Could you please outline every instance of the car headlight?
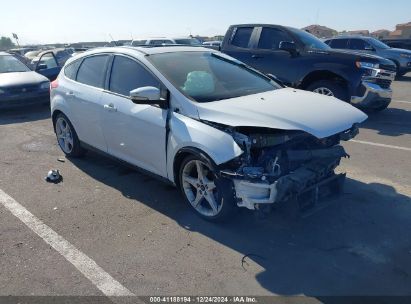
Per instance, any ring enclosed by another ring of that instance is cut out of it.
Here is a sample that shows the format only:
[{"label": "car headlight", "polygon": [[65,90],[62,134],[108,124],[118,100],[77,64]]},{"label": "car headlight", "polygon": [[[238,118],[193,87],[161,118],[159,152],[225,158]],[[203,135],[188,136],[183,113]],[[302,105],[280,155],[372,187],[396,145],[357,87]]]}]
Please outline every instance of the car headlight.
[{"label": "car headlight", "polygon": [[401,57],[411,59],[411,54],[407,54],[404,53],[400,54]]},{"label": "car headlight", "polygon": [[378,63],[374,63],[368,62],[357,61],[356,64],[357,68],[373,69],[377,69],[379,68],[379,64]]},{"label": "car headlight", "polygon": [[40,89],[49,89],[50,87],[50,86],[49,82],[44,82],[40,84]]}]

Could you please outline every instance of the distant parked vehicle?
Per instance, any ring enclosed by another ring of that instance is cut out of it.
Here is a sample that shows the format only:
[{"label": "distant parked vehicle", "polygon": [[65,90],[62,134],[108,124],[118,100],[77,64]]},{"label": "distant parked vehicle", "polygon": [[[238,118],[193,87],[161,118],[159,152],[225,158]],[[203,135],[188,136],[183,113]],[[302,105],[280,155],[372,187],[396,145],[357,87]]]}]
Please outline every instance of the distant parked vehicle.
[{"label": "distant parked vehicle", "polygon": [[411,50],[411,39],[382,39],[381,41],[389,46],[393,48],[397,48]]},{"label": "distant parked vehicle", "polygon": [[357,36],[340,36],[325,41],[326,44],[335,49],[348,49],[365,53],[374,54],[390,60],[395,63],[397,72],[397,76],[402,76],[407,73],[411,71],[411,51],[409,50],[393,48],[382,42],[376,39],[371,37]]},{"label": "distant parked vehicle", "polygon": [[72,57],[71,56],[73,52],[70,50],[62,48],[56,48],[58,49],[53,49],[44,51],[39,53],[36,57],[32,59],[32,64],[35,65],[36,65],[40,58],[45,54],[51,52],[53,53],[55,58],[57,61],[59,66],[63,66],[68,59]]},{"label": "distant parked vehicle", "polygon": [[131,42],[131,46],[139,46],[150,45],[155,46],[172,44],[185,45],[200,46],[201,44],[199,40],[195,38],[187,37],[172,38],[164,37],[160,37],[158,38],[154,38],[140,39],[134,40]]},{"label": "distant parked vehicle", "polygon": [[223,41],[205,41],[207,42],[203,42],[203,46],[209,48],[217,50],[219,50],[221,46],[222,42]]},{"label": "distant parked vehicle", "polygon": [[326,44],[308,32],[285,26],[261,24],[248,24],[244,25],[234,25],[229,28],[225,36],[221,47],[221,51],[235,58],[268,75],[270,74],[282,81],[285,85],[330,96],[334,96],[359,108],[377,111],[385,109],[391,101],[392,94],[391,83],[395,76],[396,67],[392,61],[373,55],[333,50]]},{"label": "distant parked vehicle", "polygon": [[49,103],[49,80],[45,77],[35,72],[30,70],[30,68],[20,61],[14,56],[4,52],[0,52],[0,108],[9,108],[21,106],[26,106],[32,104],[45,103]]},{"label": "distant parked vehicle", "polygon": [[44,50],[33,50],[35,51],[30,51],[25,54],[24,56],[31,61],[36,57],[42,52],[44,52]]},{"label": "distant parked vehicle", "polygon": [[8,50],[8,52],[13,53],[17,53],[24,56],[26,53],[32,51],[36,49],[32,47],[24,47],[22,48],[16,48]]}]

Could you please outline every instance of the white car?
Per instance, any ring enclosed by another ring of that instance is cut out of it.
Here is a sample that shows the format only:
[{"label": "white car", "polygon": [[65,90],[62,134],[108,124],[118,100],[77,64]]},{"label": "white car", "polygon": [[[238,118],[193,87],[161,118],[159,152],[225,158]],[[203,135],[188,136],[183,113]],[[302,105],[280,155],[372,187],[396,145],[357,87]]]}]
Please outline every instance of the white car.
[{"label": "white car", "polygon": [[180,45],[201,46],[201,45],[200,41],[195,38],[189,37],[152,37],[154,38],[137,39],[133,40],[130,44],[132,46],[141,46],[148,45],[152,46],[171,45],[175,44]]},{"label": "white car", "polygon": [[69,60],[56,80],[51,85],[51,104],[52,118],[58,143],[65,154],[70,157],[81,156],[87,148],[97,150],[159,177],[180,188],[185,199],[200,216],[209,220],[225,219],[237,206],[251,209],[260,209],[296,199],[308,203],[336,188],[345,175],[334,174],[334,170],[346,153],[339,143],[356,135],[359,123],[368,118],[363,112],[335,98],[281,86],[273,80],[226,55],[207,48],[174,46],[170,47],[123,47],[94,49]]}]

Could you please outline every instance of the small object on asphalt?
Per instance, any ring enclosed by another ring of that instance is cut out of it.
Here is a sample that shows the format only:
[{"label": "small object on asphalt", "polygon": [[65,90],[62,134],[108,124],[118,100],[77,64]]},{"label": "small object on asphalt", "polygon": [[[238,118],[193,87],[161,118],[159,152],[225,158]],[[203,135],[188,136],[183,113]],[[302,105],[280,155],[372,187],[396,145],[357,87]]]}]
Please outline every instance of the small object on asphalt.
[{"label": "small object on asphalt", "polygon": [[58,208],[56,207],[54,207],[53,210],[58,210]]},{"label": "small object on asphalt", "polygon": [[62,177],[59,171],[60,170],[56,170],[52,169],[54,170],[50,170],[45,178],[45,179],[47,182],[56,184],[62,181],[63,178]]},{"label": "small object on asphalt", "polygon": [[58,158],[57,160],[60,162],[64,163],[65,161],[65,159],[63,158]]}]

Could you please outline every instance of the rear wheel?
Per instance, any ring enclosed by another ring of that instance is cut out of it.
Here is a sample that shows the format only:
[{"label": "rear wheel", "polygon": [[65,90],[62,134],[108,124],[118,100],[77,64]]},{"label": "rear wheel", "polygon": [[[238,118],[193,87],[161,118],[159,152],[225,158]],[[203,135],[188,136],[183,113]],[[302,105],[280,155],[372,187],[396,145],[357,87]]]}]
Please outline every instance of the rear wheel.
[{"label": "rear wheel", "polygon": [[231,180],[226,180],[218,176],[218,172],[214,165],[206,158],[202,156],[190,155],[182,163],[179,173],[179,181],[181,192],[186,200],[199,216],[207,220],[214,221],[225,219],[233,213],[235,207],[233,186]]},{"label": "rear wheel", "polygon": [[335,97],[344,101],[348,101],[348,93],[344,85],[341,83],[337,81],[329,80],[322,80],[314,82],[307,87],[307,90],[310,91],[324,95],[329,96]]},{"label": "rear wheel", "polygon": [[64,114],[60,113],[56,116],[55,123],[55,132],[57,139],[59,145],[62,151],[69,157],[79,157],[85,154],[85,150],[81,146],[77,135],[71,123],[67,117]]}]

